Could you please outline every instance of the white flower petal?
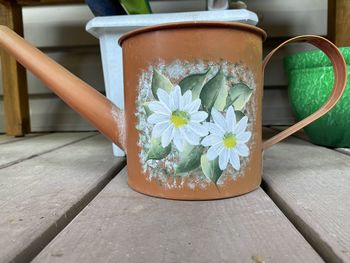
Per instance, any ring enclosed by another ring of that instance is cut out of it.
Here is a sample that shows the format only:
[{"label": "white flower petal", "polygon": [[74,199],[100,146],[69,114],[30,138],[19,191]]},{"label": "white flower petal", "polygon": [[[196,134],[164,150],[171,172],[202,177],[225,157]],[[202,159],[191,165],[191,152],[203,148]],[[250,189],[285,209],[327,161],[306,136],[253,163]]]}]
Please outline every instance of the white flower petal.
[{"label": "white flower petal", "polygon": [[[159,99],[159,101],[165,105],[169,105],[169,100],[170,98],[168,93],[164,90],[160,88],[158,88],[157,91],[157,95]],[[170,112],[170,109],[169,110]]]},{"label": "white flower petal", "polygon": [[225,170],[229,161],[230,153],[231,152],[227,149],[224,149],[219,156],[219,166],[221,170]]},{"label": "white flower petal", "polygon": [[217,143],[219,144],[216,144],[210,147],[207,153],[207,157],[209,161],[213,160],[219,156],[224,149],[224,147],[222,143]]},{"label": "white flower petal", "polygon": [[156,101],[149,103],[148,108],[149,106],[149,108],[152,112],[161,114],[168,115],[171,113],[170,109],[165,105],[163,103]]},{"label": "white flower petal", "polygon": [[226,123],[225,119],[221,113],[214,108],[212,108],[211,114],[216,125],[217,125],[221,128],[226,132],[230,132],[230,131],[227,126]]},{"label": "white flower petal", "polygon": [[184,127],[179,129],[181,134],[183,137],[189,144],[194,145],[199,145],[200,139],[200,137],[193,133],[188,130],[186,126]]},{"label": "white flower petal", "polygon": [[234,132],[234,130],[236,123],[236,119],[234,110],[232,106],[230,106],[227,111],[225,119],[226,121],[227,127],[229,130],[229,132]]},{"label": "white flower petal", "polygon": [[249,141],[247,140],[249,140],[251,136],[251,132],[247,131],[249,132],[245,132],[237,134],[236,137],[238,143],[245,143]]},{"label": "white flower petal", "polygon": [[151,115],[147,118],[147,121],[152,124],[163,123],[165,123],[169,121],[169,116],[156,113],[155,113]]},{"label": "white flower petal", "polygon": [[153,138],[157,138],[161,136],[165,130],[170,124],[166,122],[167,123],[157,123],[153,128],[152,132],[152,136]]},{"label": "white flower petal", "polygon": [[222,138],[216,135],[212,134],[211,134],[207,136],[202,140],[201,144],[204,146],[209,146],[214,145],[221,142],[222,140]]},{"label": "white flower petal", "polygon": [[192,102],[186,105],[184,105],[184,111],[188,112],[190,114],[197,112],[201,104],[201,100],[199,99],[197,99]]},{"label": "white flower petal", "polygon": [[236,171],[239,171],[240,169],[240,162],[239,157],[236,151],[235,150],[231,150],[230,153],[230,162],[233,167]]},{"label": "white flower petal", "polygon": [[205,126],[198,123],[189,123],[188,126],[189,129],[193,132],[197,134],[198,136],[203,137],[207,135],[208,133],[208,131],[206,127]]},{"label": "white flower petal", "polygon": [[182,105],[180,106],[183,106],[179,109],[184,110],[184,107],[192,102],[192,94],[191,90],[187,90],[184,94],[182,98]]},{"label": "white flower petal", "polygon": [[249,156],[249,149],[246,145],[242,143],[238,143],[236,146],[236,148],[235,148],[237,152],[240,156],[246,157]]},{"label": "white flower petal", "polygon": [[247,118],[246,116],[242,118],[237,124],[235,128],[235,129],[234,133],[237,134],[239,134],[245,131],[247,127],[248,117]]},{"label": "white flower petal", "polygon": [[182,137],[181,136],[180,132],[177,130],[175,130],[174,135],[174,140],[173,140],[175,145],[177,149],[181,152],[184,150],[184,142]]},{"label": "white flower petal", "polygon": [[163,133],[162,135],[161,142],[163,148],[167,147],[173,138],[174,136],[174,129],[173,125],[169,125]]},{"label": "white flower petal", "polygon": [[208,116],[208,114],[206,112],[202,111],[198,111],[198,112],[191,114],[191,118],[190,121],[193,122],[198,123],[204,121]]},{"label": "white flower petal", "polygon": [[174,109],[172,109],[173,111],[180,108],[180,101],[182,100],[181,91],[181,90],[179,86],[175,86],[173,91],[172,91],[170,96],[172,100]]},{"label": "white flower petal", "polygon": [[211,133],[221,137],[225,134],[225,131],[217,125],[216,124],[207,122],[206,124],[205,122],[205,125],[208,131]]}]

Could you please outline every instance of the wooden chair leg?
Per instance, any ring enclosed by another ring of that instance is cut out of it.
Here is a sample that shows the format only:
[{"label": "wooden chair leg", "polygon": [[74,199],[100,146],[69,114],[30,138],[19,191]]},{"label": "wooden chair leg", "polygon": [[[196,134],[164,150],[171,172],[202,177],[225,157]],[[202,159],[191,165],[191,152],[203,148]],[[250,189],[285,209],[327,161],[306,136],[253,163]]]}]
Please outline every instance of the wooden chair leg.
[{"label": "wooden chair leg", "polygon": [[[6,134],[13,136],[22,136],[26,133],[30,132],[30,127],[29,106],[27,85],[26,72],[24,68],[5,52],[1,51],[2,77],[4,101],[5,123]],[[0,2],[0,24],[5,25],[12,29],[19,34],[23,36],[23,28],[22,11],[20,6],[13,2]]]},{"label": "wooden chair leg", "polygon": [[350,0],[328,0],[328,38],[338,46],[350,46],[350,33],[349,35],[350,27],[350,22],[349,18],[350,14]]}]

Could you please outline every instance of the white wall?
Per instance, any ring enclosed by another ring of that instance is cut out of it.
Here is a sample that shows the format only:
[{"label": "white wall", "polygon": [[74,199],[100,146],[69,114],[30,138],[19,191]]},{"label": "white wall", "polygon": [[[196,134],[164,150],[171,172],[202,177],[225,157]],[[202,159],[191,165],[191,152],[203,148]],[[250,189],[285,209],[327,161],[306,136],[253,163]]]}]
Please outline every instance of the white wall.
[{"label": "white wall", "polygon": [[[36,7],[25,7],[23,13],[25,38],[77,75],[93,86],[103,91],[104,87],[98,42],[95,38],[85,32],[85,23],[93,17],[86,5],[75,5],[73,6]],[[249,8],[258,13],[261,21],[259,25],[267,31],[268,35],[273,37],[292,36],[300,34],[311,34],[326,35],[327,21],[327,0],[310,0],[306,1],[300,0],[246,0]],[[39,81],[28,72],[28,84],[30,96],[30,104],[32,131],[70,130],[87,130],[94,129],[72,111],[59,99],[53,94]],[[300,45],[293,45],[276,55],[268,69],[265,82],[266,86],[264,100],[264,124],[285,124],[292,123],[293,119],[289,107],[286,88],[287,84],[282,65],[282,59],[286,54],[311,47]],[[201,0],[181,1],[163,1],[152,2],[152,8],[157,12],[196,10],[205,10],[205,1]],[[2,96],[2,88],[0,82],[0,132],[4,132]]]}]

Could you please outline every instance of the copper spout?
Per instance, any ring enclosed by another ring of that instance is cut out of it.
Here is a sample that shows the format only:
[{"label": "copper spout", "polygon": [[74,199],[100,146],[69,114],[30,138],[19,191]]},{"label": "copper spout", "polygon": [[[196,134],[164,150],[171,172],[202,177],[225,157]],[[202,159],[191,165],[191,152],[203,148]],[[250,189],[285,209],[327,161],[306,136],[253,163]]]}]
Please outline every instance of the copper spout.
[{"label": "copper spout", "polygon": [[71,107],[94,126],[103,134],[117,145],[124,149],[124,140],[121,135],[125,133],[121,130],[124,128],[123,121],[123,112],[117,108],[114,104],[96,90],[60,65],[36,48],[31,45],[21,37],[5,26],[0,26],[0,47],[15,57],[17,61],[45,83],[48,87]]}]

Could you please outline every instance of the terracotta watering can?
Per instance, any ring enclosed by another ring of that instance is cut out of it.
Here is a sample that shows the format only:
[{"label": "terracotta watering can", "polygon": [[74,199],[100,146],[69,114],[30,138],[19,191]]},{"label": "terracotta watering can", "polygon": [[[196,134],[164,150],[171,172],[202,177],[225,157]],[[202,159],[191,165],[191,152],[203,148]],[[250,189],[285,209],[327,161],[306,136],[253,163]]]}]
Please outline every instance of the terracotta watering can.
[{"label": "terracotta watering can", "polygon": [[334,89],[328,101],[315,113],[263,143],[261,138],[263,81],[263,71],[270,58],[280,46],[274,50],[262,61],[262,43],[266,36],[264,31],[256,27],[238,23],[216,22],[191,22],[167,24],[140,29],[126,34],[120,40],[123,52],[125,103],[125,111],[121,111],[101,94],[26,42],[20,37],[6,27],[0,27],[0,46],[15,57],[23,65],[30,70],[69,105],[92,124],[108,138],[126,151],[128,166],[128,183],[134,190],[153,196],[174,199],[200,200],[226,198],[246,193],[255,189],[260,185],[262,169],[262,151],[316,120],[332,108],[340,98],[345,88],[346,80],[346,64],[338,49],[326,39],[316,36],[302,36],[291,39],[282,44],[299,41],[308,42],[324,51],[332,62],[334,69]]}]

